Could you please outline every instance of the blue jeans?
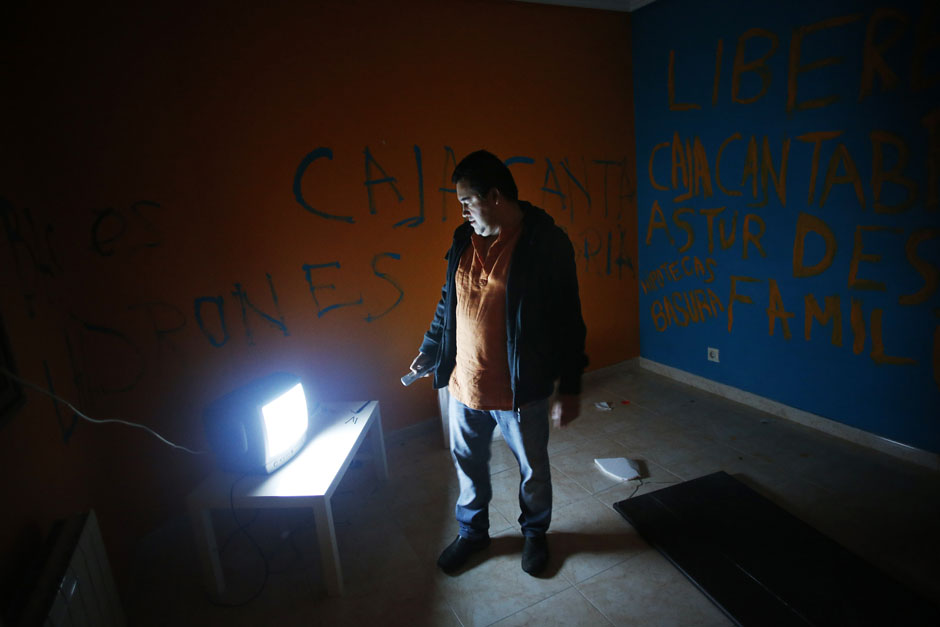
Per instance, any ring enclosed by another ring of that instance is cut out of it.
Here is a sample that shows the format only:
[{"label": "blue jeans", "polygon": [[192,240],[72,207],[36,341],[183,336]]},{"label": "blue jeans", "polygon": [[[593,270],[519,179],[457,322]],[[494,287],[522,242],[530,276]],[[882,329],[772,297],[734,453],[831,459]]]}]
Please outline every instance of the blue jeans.
[{"label": "blue jeans", "polygon": [[460,535],[471,540],[487,538],[489,525],[488,508],[492,494],[489,467],[491,441],[494,428],[498,424],[505,440],[519,463],[521,480],[519,494],[521,513],[519,520],[523,534],[529,536],[544,534],[550,525],[552,506],[552,488],[547,447],[549,434],[549,398],[527,404],[518,411],[506,410],[474,410],[449,397],[449,420],[451,449],[460,485],[460,493],[455,510]]}]

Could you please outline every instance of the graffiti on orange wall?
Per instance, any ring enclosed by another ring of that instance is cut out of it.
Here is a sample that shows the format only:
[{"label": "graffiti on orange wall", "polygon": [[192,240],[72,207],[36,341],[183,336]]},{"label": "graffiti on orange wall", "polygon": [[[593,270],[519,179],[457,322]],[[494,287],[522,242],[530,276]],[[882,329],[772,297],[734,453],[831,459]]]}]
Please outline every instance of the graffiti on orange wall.
[{"label": "graffiti on orange wall", "polygon": [[[84,211],[85,246],[63,246],[68,235],[45,212],[17,206],[3,198],[0,214],[22,304],[31,318],[53,310],[62,322],[62,338],[68,358],[69,373],[58,375],[78,389],[80,405],[97,396],[127,391],[135,387],[148,370],[145,355],[151,350],[175,351],[185,332],[194,333],[209,351],[240,343],[250,346],[290,336],[300,317],[317,320],[339,318],[374,325],[388,319],[406,298],[406,277],[399,264],[410,252],[396,245],[396,233],[455,220],[457,201],[449,178],[457,157],[449,145],[436,152],[441,161],[429,165],[426,150],[415,144],[407,160],[393,159],[389,154],[364,147],[355,161],[339,159],[330,147],[318,146],[302,157],[284,194],[284,211],[298,212],[317,227],[317,239],[351,242],[353,261],[310,252],[293,260],[294,273],[267,271],[263,257],[254,264],[253,276],[233,276],[213,292],[193,294],[188,303],[157,299],[129,300],[122,305],[118,321],[67,288],[72,276],[93,271],[102,264],[133,267],[149,263],[148,256],[173,245],[180,217],[169,203],[151,199]],[[551,212],[573,241],[580,273],[616,281],[635,275],[623,218],[626,205],[636,193],[624,159],[539,158],[517,155],[505,159],[517,177],[531,175],[541,183],[533,200]],[[350,188],[338,190],[360,208],[358,213],[340,211],[320,199],[322,175],[328,180],[346,181]],[[64,441],[69,441],[76,418],[58,404],[55,409]],[[360,242],[355,233],[378,223],[392,235],[380,243],[373,235]],[[306,308],[284,306],[283,294],[306,294]],[[58,387],[47,365],[45,384],[51,391]],[[112,367],[102,372],[101,354],[107,354]],[[418,189],[415,197],[405,197],[404,189]],[[440,203],[441,212],[429,210]],[[410,160],[413,167],[401,169]]]}]

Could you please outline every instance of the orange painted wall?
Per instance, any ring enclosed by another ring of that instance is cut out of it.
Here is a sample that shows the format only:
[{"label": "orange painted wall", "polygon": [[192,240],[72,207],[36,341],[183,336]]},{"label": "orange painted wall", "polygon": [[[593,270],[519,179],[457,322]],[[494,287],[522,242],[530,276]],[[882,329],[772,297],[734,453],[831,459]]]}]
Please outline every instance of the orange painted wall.
[{"label": "orange painted wall", "polygon": [[[482,146],[510,160],[523,198],[543,207],[567,229],[576,247],[592,369],[637,356],[635,176],[628,17],[624,14],[497,1],[418,0],[402,3],[363,1],[259,5],[249,3],[84,9],[70,6],[54,13],[27,6],[8,15],[3,56],[12,60],[6,79],[0,177],[4,231],[0,252],[2,312],[20,374],[77,402],[91,416],[124,418],[142,423],[187,446],[205,448],[200,413],[209,401],[256,376],[281,368],[301,374],[314,399],[380,399],[387,431],[433,418],[436,398],[425,380],[407,389],[398,382],[416,351],[436,304],[445,268],[443,256],[460,215],[448,178],[456,159]],[[182,506],[182,498],[211,467],[211,459],[178,452],[129,427],[72,422],[71,411],[31,391],[26,407],[0,428],[4,502],[15,504],[16,515],[5,517],[0,543],[4,557],[20,555],[54,518],[94,506],[120,568],[136,538]],[[300,200],[317,211],[350,219],[329,219],[305,209]]]}]

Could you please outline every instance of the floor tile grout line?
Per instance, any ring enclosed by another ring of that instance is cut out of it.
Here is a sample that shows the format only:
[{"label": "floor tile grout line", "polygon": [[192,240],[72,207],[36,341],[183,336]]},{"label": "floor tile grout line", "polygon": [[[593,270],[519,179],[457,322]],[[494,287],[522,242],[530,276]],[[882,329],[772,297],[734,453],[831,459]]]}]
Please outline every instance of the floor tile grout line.
[{"label": "floor tile grout line", "polygon": [[487,627],[498,623],[538,605],[574,587],[566,578],[565,581],[570,585],[556,592],[525,607],[519,609],[488,624]]},{"label": "floor tile grout line", "polygon": [[465,623],[461,619],[458,613],[451,602],[447,599],[447,605],[451,612],[451,613],[456,619],[458,623],[461,627],[466,627]]},{"label": "floor tile grout line", "polygon": [[612,626],[617,625],[613,621],[603,610],[603,609],[594,604],[583,592],[577,584],[573,586],[580,596],[592,607]]},{"label": "floor tile grout line", "polygon": [[578,582],[571,584],[579,593],[586,600],[605,617],[608,621],[613,622],[602,609],[592,602],[582,591],[581,587],[588,582],[599,577],[605,573],[626,563],[638,557],[645,552],[650,551],[656,551],[653,547],[647,544],[645,548],[631,554],[624,559],[603,569],[592,575]]}]

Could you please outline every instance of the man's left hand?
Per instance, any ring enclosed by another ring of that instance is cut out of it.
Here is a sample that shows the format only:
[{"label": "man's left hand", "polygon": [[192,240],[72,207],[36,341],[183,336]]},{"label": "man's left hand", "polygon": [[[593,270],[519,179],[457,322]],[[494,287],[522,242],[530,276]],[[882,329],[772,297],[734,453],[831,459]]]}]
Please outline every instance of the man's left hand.
[{"label": "man's left hand", "polygon": [[580,395],[562,394],[555,399],[552,409],[552,419],[555,426],[559,428],[565,428],[568,424],[579,416],[580,410]]}]

